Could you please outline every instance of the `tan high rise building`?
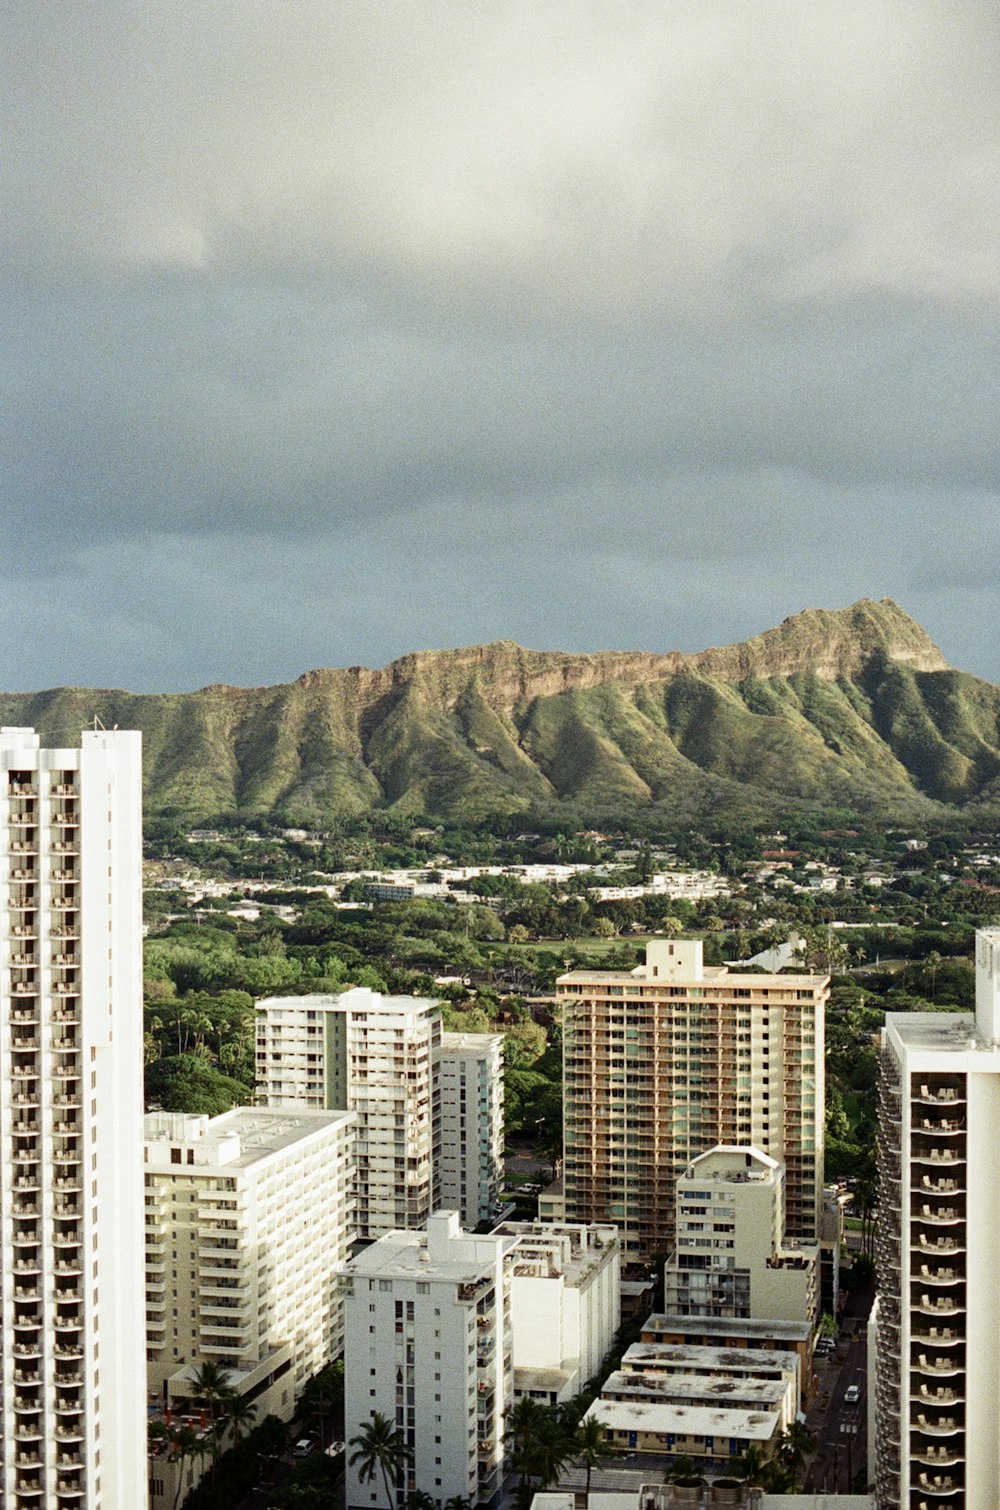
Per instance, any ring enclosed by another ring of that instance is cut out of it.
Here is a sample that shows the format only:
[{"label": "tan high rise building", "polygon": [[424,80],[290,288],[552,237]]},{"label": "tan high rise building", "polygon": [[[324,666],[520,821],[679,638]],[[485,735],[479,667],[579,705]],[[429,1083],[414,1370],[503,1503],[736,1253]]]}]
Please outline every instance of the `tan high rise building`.
[{"label": "tan high rise building", "polygon": [[745,974],[703,964],[701,941],[652,940],[644,964],[631,972],[573,970],[557,981],[564,1040],[564,1178],[567,1221],[617,1223],[626,1258],[664,1256],[675,1247],[675,1181],[693,1159],[720,1144],[750,1145],[786,1165],[785,1239],[811,1244],[817,1242],[822,1199],[824,1087],[823,1063],[824,1013],[830,979],[825,975]]}]

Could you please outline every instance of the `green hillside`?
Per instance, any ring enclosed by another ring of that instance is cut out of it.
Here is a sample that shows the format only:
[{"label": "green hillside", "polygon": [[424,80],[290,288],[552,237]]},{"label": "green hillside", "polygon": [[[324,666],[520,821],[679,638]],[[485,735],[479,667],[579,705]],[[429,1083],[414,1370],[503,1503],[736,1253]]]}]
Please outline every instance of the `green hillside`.
[{"label": "green hillside", "polygon": [[259,689],[212,686],[188,694],[147,695],[73,688],[0,696],[2,723],[36,726],[47,742],[73,743],[87,722],[141,728],[144,738],[147,811],[197,820],[228,812],[289,812],[318,819],[379,808],[469,821],[563,806],[575,816],[650,807],[682,813],[741,809],[778,812],[788,803],[819,804],[884,814],[931,813],[942,805],[997,804],[1000,793],[1000,689],[950,668],[921,628],[890,600],[863,601],[841,611],[806,611],[745,643],[692,655],[614,652],[585,655],[529,651],[507,642],[461,650],[414,654],[383,669],[315,670],[293,684]]}]

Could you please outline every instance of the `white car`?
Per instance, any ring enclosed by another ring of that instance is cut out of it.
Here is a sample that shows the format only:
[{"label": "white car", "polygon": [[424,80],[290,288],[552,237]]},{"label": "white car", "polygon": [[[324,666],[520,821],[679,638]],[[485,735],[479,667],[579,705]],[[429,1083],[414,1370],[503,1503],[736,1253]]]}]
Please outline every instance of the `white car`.
[{"label": "white car", "polygon": [[860,1396],[860,1386],[853,1384],[847,1387],[844,1397],[844,1402],[849,1405],[858,1403]]}]

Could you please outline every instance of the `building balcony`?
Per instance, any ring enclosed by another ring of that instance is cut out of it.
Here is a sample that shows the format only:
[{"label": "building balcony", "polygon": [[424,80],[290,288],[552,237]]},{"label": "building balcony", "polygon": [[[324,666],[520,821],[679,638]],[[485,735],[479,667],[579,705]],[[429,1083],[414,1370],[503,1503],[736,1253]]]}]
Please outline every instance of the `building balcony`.
[{"label": "building balcony", "polygon": [[948,1474],[931,1473],[923,1468],[911,1481],[914,1487],[922,1491],[938,1497],[950,1497],[964,1493],[964,1479]]},{"label": "building balcony", "polygon": [[965,1222],[965,1211],[950,1205],[946,1206],[932,1207],[927,1204],[921,1204],[919,1211],[913,1211],[912,1218],[914,1222],[931,1226],[947,1226]]},{"label": "building balcony", "polygon": [[921,1264],[919,1270],[919,1277],[920,1281],[942,1286],[950,1286],[964,1282],[965,1276],[964,1272],[948,1267],[936,1267],[932,1268],[925,1264]]},{"label": "building balcony", "polygon": [[950,1357],[946,1354],[937,1354],[931,1357],[922,1352],[918,1354],[916,1363],[912,1365],[913,1371],[930,1378],[949,1376],[964,1373],[964,1363],[960,1358]]},{"label": "building balcony", "polygon": [[913,1247],[921,1253],[943,1256],[965,1254],[966,1248],[957,1238],[945,1236],[929,1236],[920,1232]]},{"label": "building balcony", "polygon": [[933,1327],[926,1327],[914,1328],[911,1333],[912,1339],[921,1346],[929,1345],[935,1347],[953,1349],[964,1347],[965,1336],[956,1329]]},{"label": "building balcony", "polygon": [[918,1106],[947,1107],[964,1106],[966,1102],[964,1088],[957,1086],[945,1086],[931,1087],[926,1084],[921,1084],[912,1097],[913,1104]]},{"label": "building balcony", "polygon": [[[910,1425],[912,1431],[932,1437],[951,1437],[964,1432],[964,1422],[953,1417],[927,1417],[922,1411]],[[921,1448],[919,1442],[915,1442],[912,1449],[915,1455],[922,1456],[925,1450],[932,1455],[954,1451],[954,1444],[948,1448]]]},{"label": "building balcony", "polygon": [[910,1397],[911,1403],[924,1404],[929,1404],[942,1407],[952,1405],[962,1404],[965,1400],[964,1392],[953,1387],[938,1385],[932,1388],[926,1384],[921,1384],[917,1390],[911,1392]]}]

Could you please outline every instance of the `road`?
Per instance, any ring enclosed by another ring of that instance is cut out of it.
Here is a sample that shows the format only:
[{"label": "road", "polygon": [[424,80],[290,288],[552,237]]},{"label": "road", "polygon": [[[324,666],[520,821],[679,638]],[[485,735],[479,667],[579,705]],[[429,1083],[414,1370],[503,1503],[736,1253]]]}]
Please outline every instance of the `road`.
[{"label": "road", "polygon": [[[849,1298],[836,1353],[817,1363],[819,1391],[815,1402],[808,1412],[808,1425],[817,1443],[817,1449],[810,1461],[803,1488],[811,1492],[848,1493],[854,1476],[867,1461],[867,1318],[872,1299],[871,1292]],[[845,1404],[846,1390],[853,1385],[859,1389],[857,1404]]]}]

